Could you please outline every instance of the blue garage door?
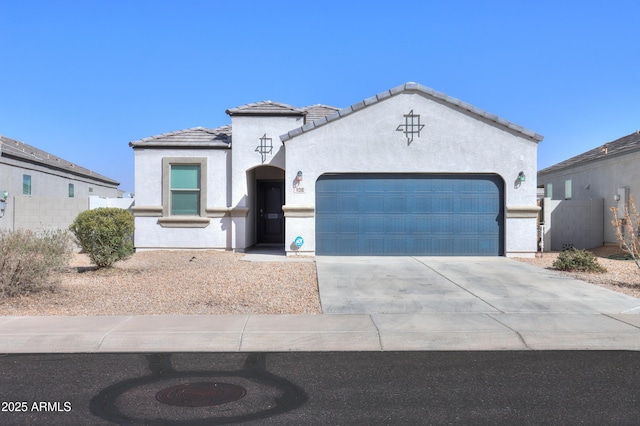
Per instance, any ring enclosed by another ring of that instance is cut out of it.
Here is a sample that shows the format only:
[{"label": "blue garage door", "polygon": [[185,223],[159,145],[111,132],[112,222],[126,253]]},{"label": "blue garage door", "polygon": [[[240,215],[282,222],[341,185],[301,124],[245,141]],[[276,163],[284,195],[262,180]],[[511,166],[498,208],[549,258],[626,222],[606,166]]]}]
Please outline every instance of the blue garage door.
[{"label": "blue garage door", "polygon": [[474,175],[388,174],[334,174],[321,176],[316,183],[316,254],[321,255],[490,255],[504,255],[503,182],[499,176],[490,174]]}]

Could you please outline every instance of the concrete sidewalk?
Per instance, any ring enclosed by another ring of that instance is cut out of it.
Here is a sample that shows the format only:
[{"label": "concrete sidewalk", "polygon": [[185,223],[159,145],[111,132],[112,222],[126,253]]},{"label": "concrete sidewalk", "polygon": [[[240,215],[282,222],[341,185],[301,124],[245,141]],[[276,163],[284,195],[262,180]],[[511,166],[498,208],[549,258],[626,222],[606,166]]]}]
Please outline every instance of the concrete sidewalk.
[{"label": "concrete sidewalk", "polygon": [[[571,278],[561,274],[505,258],[345,258],[317,257],[317,266],[323,315],[124,316],[70,317],[0,317],[0,353],[179,352],[383,351],[430,350],[640,350],[640,300]],[[275,256],[267,250],[246,256],[248,261],[314,261],[308,258],[290,259],[279,253]]]},{"label": "concrete sidewalk", "polygon": [[640,350],[640,316],[632,314],[607,315],[603,314],[485,313],[419,313],[413,314],[299,315],[151,316],[49,317],[0,317],[0,353],[175,352],[189,351],[222,352],[341,351],[472,350]]}]

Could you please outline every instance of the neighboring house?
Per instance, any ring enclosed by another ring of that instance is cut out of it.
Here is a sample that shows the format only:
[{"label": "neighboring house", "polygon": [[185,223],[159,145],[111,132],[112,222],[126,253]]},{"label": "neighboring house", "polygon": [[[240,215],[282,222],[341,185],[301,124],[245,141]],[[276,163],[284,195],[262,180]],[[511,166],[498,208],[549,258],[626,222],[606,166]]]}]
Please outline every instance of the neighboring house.
[{"label": "neighboring house", "polygon": [[270,244],[286,248],[287,254],[300,253],[324,255],[488,255],[533,256],[536,251],[536,174],[537,145],[543,137],[487,112],[415,83],[407,83],[341,110],[319,104],[304,109],[266,100],[227,110],[232,125],[211,129],[196,127],[130,142],[135,158],[136,226],[135,241],[136,249],[215,248],[243,251],[253,245]]},{"label": "neighboring house", "polygon": [[89,196],[108,197],[117,197],[121,194],[118,189],[119,183],[111,179],[69,162],[25,143],[0,135],[0,197],[5,202],[0,202],[0,229],[28,229],[35,230],[47,228],[66,228],[80,212],[89,209]]},{"label": "neighboring house", "polygon": [[610,208],[615,206],[623,209],[632,194],[637,204],[640,199],[640,130],[588,151],[542,170],[538,171],[538,186],[545,189],[545,223],[550,219],[549,229],[552,249],[557,250],[573,245],[577,248],[592,248],[607,243],[617,243],[614,229],[610,222],[613,218]]}]

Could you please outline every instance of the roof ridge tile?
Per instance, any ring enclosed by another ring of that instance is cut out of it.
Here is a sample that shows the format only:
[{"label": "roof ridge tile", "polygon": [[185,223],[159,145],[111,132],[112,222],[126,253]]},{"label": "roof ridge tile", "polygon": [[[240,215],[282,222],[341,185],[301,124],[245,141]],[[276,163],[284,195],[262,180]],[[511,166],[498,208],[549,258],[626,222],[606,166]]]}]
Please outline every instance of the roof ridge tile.
[{"label": "roof ridge tile", "polygon": [[281,114],[289,114],[287,113],[303,114],[305,110],[284,103],[269,100],[265,101],[260,101],[246,104],[225,110],[228,115],[241,114],[257,114],[255,115],[272,113]]}]

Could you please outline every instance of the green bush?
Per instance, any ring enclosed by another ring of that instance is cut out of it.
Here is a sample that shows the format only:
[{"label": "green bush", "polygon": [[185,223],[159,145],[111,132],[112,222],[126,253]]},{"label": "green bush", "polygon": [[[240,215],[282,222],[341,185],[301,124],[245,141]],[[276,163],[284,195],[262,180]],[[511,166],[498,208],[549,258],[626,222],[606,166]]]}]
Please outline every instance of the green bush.
[{"label": "green bush", "polygon": [[133,253],[133,245],[132,236],[134,229],[134,219],[132,214],[125,209],[115,208],[100,208],[92,210],[88,210],[79,214],[69,228],[74,235],[77,243],[88,255],[91,262],[100,268],[112,266],[115,262],[126,258]]},{"label": "green bush", "polygon": [[0,296],[5,297],[12,297],[54,288],[59,282],[61,277],[60,272],[69,262],[73,250],[69,233],[65,230],[54,230],[37,233],[24,230],[16,231],[0,231]]},{"label": "green bush", "polygon": [[600,272],[606,272],[606,269],[599,264],[594,254],[585,250],[580,250],[573,248],[559,254],[558,258],[554,261],[552,266],[557,269],[564,271]]}]

